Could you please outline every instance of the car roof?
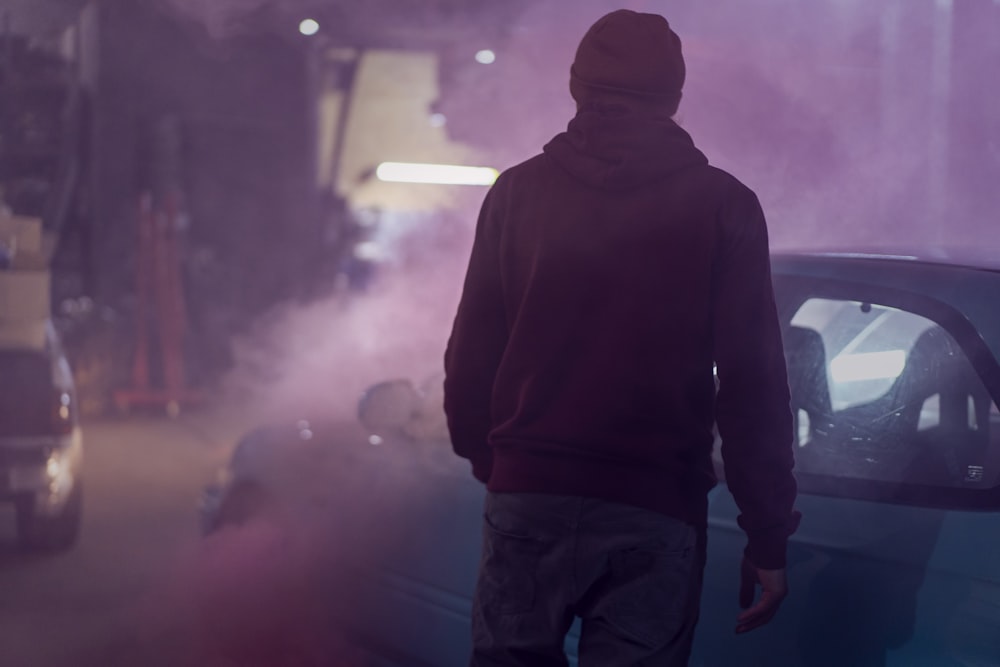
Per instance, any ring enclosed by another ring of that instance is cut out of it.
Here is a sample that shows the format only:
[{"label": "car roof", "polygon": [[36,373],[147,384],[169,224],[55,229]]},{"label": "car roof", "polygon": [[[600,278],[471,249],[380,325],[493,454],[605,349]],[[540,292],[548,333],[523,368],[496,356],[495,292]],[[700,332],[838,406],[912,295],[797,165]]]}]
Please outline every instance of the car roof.
[{"label": "car roof", "polygon": [[994,271],[1000,271],[1000,249],[959,247],[910,248],[866,246],[858,248],[801,249],[791,248],[776,249],[771,253],[775,259],[816,257],[831,260],[871,260],[893,262],[908,262],[925,263]]},{"label": "car roof", "polygon": [[1000,267],[996,261],[974,261],[970,258],[892,254],[878,254],[871,252],[821,252],[809,251],[795,252],[783,251],[772,255],[772,273],[794,281],[802,278],[847,282],[897,290],[921,295],[947,305],[961,313],[977,330],[996,360],[1000,361],[1000,313],[995,304],[1000,302]]}]

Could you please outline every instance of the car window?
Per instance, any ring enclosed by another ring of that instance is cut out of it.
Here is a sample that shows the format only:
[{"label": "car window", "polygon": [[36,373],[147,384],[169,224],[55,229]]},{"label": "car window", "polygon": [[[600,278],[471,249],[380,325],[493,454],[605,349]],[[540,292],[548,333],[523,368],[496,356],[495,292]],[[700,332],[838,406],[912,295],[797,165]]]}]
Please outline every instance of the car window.
[{"label": "car window", "polygon": [[800,474],[950,488],[991,488],[1000,480],[997,457],[1000,450],[1000,413],[965,351],[945,327],[926,316],[883,304],[836,298],[808,298],[796,309],[784,334],[793,412],[797,470]]}]

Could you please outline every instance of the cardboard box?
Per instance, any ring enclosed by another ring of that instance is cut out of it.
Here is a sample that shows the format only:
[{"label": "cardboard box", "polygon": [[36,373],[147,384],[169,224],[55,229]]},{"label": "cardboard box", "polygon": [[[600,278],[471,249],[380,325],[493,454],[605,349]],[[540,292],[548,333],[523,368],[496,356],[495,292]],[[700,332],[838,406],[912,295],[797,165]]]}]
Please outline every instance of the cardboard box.
[{"label": "cardboard box", "polygon": [[48,325],[47,321],[31,321],[27,322],[0,322],[0,349],[20,349],[41,350],[45,349],[46,341],[46,330]]},{"label": "cardboard box", "polygon": [[44,272],[48,271],[49,263],[47,257],[41,253],[19,251],[14,256],[9,270],[21,272]]},{"label": "cardboard box", "polygon": [[49,271],[36,271],[0,270],[0,323],[37,321],[49,319],[51,312],[51,277]]},{"label": "cardboard box", "polygon": [[42,220],[38,218],[32,218],[21,216],[7,216],[0,214],[0,244],[4,244],[8,247],[13,249],[15,255],[21,252],[38,254],[43,253],[43,233]]}]

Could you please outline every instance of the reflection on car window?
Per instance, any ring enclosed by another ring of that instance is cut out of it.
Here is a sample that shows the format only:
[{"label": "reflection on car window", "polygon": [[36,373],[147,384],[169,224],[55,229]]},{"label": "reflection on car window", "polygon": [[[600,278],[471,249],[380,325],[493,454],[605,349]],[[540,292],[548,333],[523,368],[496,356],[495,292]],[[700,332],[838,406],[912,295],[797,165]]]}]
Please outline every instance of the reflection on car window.
[{"label": "reflection on car window", "polygon": [[795,313],[785,337],[799,471],[841,477],[960,487],[993,486],[997,480],[996,456],[1000,445],[1000,413],[961,347],[945,329],[930,319],[896,308],[858,301],[815,298],[807,300]]}]

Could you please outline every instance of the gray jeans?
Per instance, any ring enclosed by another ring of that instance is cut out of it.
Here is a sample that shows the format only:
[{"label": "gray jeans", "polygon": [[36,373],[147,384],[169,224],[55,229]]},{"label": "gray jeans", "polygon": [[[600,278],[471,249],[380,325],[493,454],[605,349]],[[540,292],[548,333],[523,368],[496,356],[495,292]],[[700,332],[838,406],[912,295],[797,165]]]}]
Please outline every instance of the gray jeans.
[{"label": "gray jeans", "polygon": [[471,667],[568,665],[563,649],[565,636],[575,616],[582,620],[579,648],[579,667],[657,666],[670,667],[687,665],[698,615],[704,560],[704,530],[648,510],[589,498],[534,494],[488,494],[485,502],[482,555],[472,612],[473,648]]}]

